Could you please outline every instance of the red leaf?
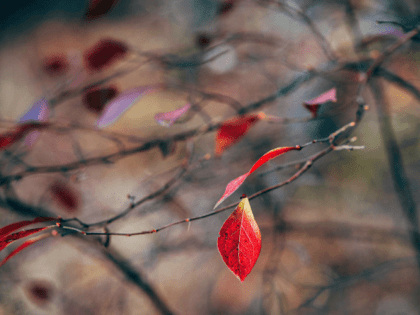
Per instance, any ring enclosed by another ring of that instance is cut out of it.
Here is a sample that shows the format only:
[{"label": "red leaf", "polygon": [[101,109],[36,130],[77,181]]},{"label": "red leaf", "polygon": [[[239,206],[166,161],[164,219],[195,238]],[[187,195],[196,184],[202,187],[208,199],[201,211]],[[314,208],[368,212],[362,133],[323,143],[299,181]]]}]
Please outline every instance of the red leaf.
[{"label": "red leaf", "polygon": [[69,65],[66,57],[61,55],[53,55],[44,60],[43,69],[44,70],[46,74],[53,77],[61,75],[68,71]]},{"label": "red leaf", "polygon": [[21,139],[30,132],[34,130],[46,128],[49,124],[47,123],[36,123],[32,122],[30,123],[26,123],[18,125],[18,126],[14,132],[5,134],[0,136],[0,150],[6,148],[10,146]]},{"label": "red leaf", "polygon": [[336,96],[336,88],[333,88],[315,98],[307,102],[303,102],[303,106],[311,112],[313,118],[315,118],[319,109],[322,104],[328,102],[328,101],[335,102],[337,101]]},{"label": "red leaf", "polygon": [[50,227],[41,227],[43,228],[39,228],[27,230],[22,231],[11,234],[10,234],[6,236],[0,240],[0,250],[4,249],[6,247],[11,243],[17,240],[28,236],[49,228]]},{"label": "red leaf", "polygon": [[32,302],[39,305],[40,306],[44,306],[49,302],[51,302],[53,295],[54,291],[53,287],[51,283],[44,280],[35,280],[33,281],[27,285],[25,292],[28,297],[31,301]]},{"label": "red leaf", "polygon": [[108,66],[112,63],[121,58],[125,56],[128,50],[125,44],[115,40],[111,39],[104,39],[99,41],[96,45],[86,52],[84,56],[87,64],[87,68],[92,71],[99,71]]},{"label": "red leaf", "polygon": [[83,98],[83,102],[86,107],[87,108],[92,111],[98,113],[102,111],[104,107],[111,99],[115,98],[118,92],[116,88],[114,87],[108,87],[110,88],[98,89],[93,89],[86,91]]},{"label": "red leaf", "polygon": [[24,249],[29,246],[36,242],[49,236],[51,235],[49,234],[43,234],[25,242],[17,248],[10,253],[0,264],[0,266],[4,265],[8,260]]},{"label": "red leaf", "polygon": [[247,177],[251,174],[262,165],[274,158],[289,151],[294,150],[300,150],[301,148],[299,145],[294,147],[281,147],[271,150],[265,154],[259,159],[257,161],[253,166],[249,172],[245,174],[238,177],[230,182],[229,182],[223,195],[219,200],[214,207],[215,209],[219,205],[228,197],[240,187]]},{"label": "red leaf", "polygon": [[248,115],[236,117],[226,121],[218,128],[216,135],[215,154],[220,155],[229,147],[240,140],[251,127],[253,125],[261,118],[259,114],[251,114],[253,115]]},{"label": "red leaf", "polygon": [[211,41],[211,39],[208,35],[204,34],[201,34],[196,37],[196,43],[198,46],[199,47],[203,49],[210,45]]},{"label": "red leaf", "polygon": [[217,14],[220,15],[225,15],[231,11],[234,7],[234,5],[237,0],[228,0],[223,2],[218,5]]},{"label": "red leaf", "polygon": [[90,0],[89,2],[89,6],[87,11],[85,14],[85,19],[88,21],[93,20],[102,16],[112,9],[111,8],[120,0]]},{"label": "red leaf", "polygon": [[218,242],[218,249],[225,263],[232,272],[243,282],[247,275],[250,273],[258,258],[261,250],[261,236],[259,228],[254,218],[249,202],[248,198],[243,198],[237,207],[224,223],[219,233]]},{"label": "red leaf", "polygon": [[74,213],[78,209],[79,205],[79,199],[76,192],[67,185],[63,183],[57,181],[50,186],[50,190],[55,200],[70,213]]},{"label": "red leaf", "polygon": [[4,239],[7,235],[19,229],[29,225],[42,222],[53,221],[58,220],[58,218],[46,217],[38,217],[33,220],[29,221],[22,221],[10,224],[0,229],[0,241]]}]

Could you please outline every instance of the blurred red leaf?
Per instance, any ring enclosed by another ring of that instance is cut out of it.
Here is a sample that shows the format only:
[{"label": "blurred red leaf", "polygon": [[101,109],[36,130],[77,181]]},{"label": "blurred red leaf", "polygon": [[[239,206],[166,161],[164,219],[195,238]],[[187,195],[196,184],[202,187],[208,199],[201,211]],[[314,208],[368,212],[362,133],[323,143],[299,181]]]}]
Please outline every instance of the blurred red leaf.
[{"label": "blurred red leaf", "polygon": [[280,155],[292,150],[300,150],[301,148],[299,145],[294,147],[281,147],[271,150],[265,154],[259,159],[257,161],[253,166],[249,172],[240,176],[228,183],[228,184],[223,195],[219,200],[214,207],[215,209],[219,205],[239,188],[248,176],[261,166],[270,160]]},{"label": "blurred red leaf", "polygon": [[86,52],[84,56],[87,66],[90,71],[99,71],[108,66],[112,63],[121,58],[125,56],[128,50],[127,46],[123,43],[112,39],[102,39],[94,46]]},{"label": "blurred red leaf", "polygon": [[311,112],[313,118],[315,118],[319,109],[322,104],[328,102],[328,101],[335,102],[337,101],[336,96],[336,88],[333,88],[315,98],[309,101],[303,103],[303,106]]},{"label": "blurred red leaf", "polygon": [[96,19],[102,16],[111,10],[112,8],[119,0],[90,0],[88,8],[86,13],[85,14],[85,18],[88,22],[89,21]]},{"label": "blurred red leaf", "polygon": [[50,125],[47,123],[41,123],[29,122],[31,123],[27,123],[21,124],[17,126],[15,131],[11,133],[7,133],[3,135],[0,135],[0,150],[4,149],[10,146],[21,139],[30,132],[34,130],[37,130],[42,129]]},{"label": "blurred red leaf", "polygon": [[44,60],[43,67],[44,72],[50,76],[54,77],[57,76],[62,75],[69,70],[69,65],[66,57],[62,55],[54,55],[48,57]]},{"label": "blurred red leaf", "polygon": [[61,182],[57,181],[58,182],[54,182],[50,187],[50,190],[55,200],[70,213],[74,213],[79,207],[79,199],[76,192],[67,185]]},{"label": "blurred red leaf", "polygon": [[43,280],[34,280],[29,283],[26,287],[25,293],[32,302],[40,306],[44,306],[49,302],[51,302],[53,296],[54,290],[52,285],[50,282]]},{"label": "blurred red leaf", "polygon": [[83,103],[87,109],[88,109],[96,113],[98,113],[102,111],[104,107],[111,99],[115,98],[118,92],[116,88],[114,87],[107,87],[109,88],[99,89],[91,89],[85,92],[85,93],[83,97]]},{"label": "blurred red leaf", "polygon": [[237,0],[228,0],[223,2],[222,2],[218,5],[217,14],[220,15],[224,15],[230,12],[234,7],[235,2],[237,2]]},{"label": "blurred red leaf", "polygon": [[50,236],[50,234],[43,234],[27,241],[26,241],[17,248],[10,253],[0,264],[0,267],[5,264],[8,260],[27,247],[40,240]]},{"label": "blurred red leaf", "polygon": [[240,140],[245,134],[261,117],[257,114],[250,114],[252,115],[239,116],[226,121],[219,127],[216,134],[215,147],[215,154],[220,155],[229,147]]},{"label": "blurred red leaf", "polygon": [[58,218],[46,217],[39,217],[29,221],[22,221],[10,224],[0,229],[0,241],[6,237],[9,234],[19,229],[29,225],[42,222],[53,221],[58,220]]},{"label": "blurred red leaf", "polygon": [[243,282],[246,277],[251,271],[255,264],[259,256],[261,249],[261,236],[259,228],[254,218],[249,202],[248,198],[243,198],[237,207],[224,223],[219,233],[217,244],[219,252],[221,255],[223,260],[230,270]]},{"label": "blurred red leaf", "polygon": [[50,227],[41,227],[43,228],[39,228],[27,230],[22,231],[11,234],[10,234],[6,236],[0,240],[0,250],[4,249],[6,247],[13,242],[17,240],[28,236],[49,228]]}]

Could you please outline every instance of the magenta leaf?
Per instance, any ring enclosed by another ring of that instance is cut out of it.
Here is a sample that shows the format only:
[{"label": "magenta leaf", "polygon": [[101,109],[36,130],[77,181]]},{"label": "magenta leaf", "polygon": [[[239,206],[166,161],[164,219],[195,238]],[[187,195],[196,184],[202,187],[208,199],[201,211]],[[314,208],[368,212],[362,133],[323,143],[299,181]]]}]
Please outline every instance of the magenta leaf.
[{"label": "magenta leaf", "polygon": [[325,103],[328,101],[335,102],[337,101],[336,96],[336,88],[333,88],[331,89],[317,97],[307,102],[305,102],[305,104],[312,105]]},{"label": "magenta leaf", "polygon": [[184,114],[191,108],[191,104],[188,103],[182,107],[171,112],[159,113],[155,115],[155,120],[161,125],[167,127],[169,127]]},{"label": "magenta leaf", "polygon": [[19,121],[23,122],[31,120],[40,121],[44,121],[48,119],[49,113],[48,101],[44,98],[41,98],[41,99],[34,103],[30,109],[21,117]]},{"label": "magenta leaf", "polygon": [[97,121],[97,126],[100,128],[106,127],[112,124],[142,96],[148,93],[156,91],[157,87],[153,86],[143,86],[128,90],[122,93],[107,104],[104,109],[102,114]]}]

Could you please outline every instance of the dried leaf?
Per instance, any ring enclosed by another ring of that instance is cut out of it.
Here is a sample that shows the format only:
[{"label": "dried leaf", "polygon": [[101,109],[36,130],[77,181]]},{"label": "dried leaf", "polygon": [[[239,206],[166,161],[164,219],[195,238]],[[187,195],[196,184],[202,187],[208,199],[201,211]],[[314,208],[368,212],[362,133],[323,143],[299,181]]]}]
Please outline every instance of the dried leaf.
[{"label": "dried leaf", "polygon": [[224,223],[220,231],[217,244],[219,252],[228,268],[243,282],[254,266],[259,256],[261,249],[261,236],[259,228],[254,218],[249,202],[248,198],[243,198],[237,207]]},{"label": "dried leaf", "polygon": [[113,123],[128,109],[142,96],[148,93],[156,91],[157,87],[153,86],[142,86],[135,88],[131,89],[124,92],[107,104],[104,109],[102,114],[97,121],[97,127],[102,128],[110,125]]},{"label": "dried leaf", "polygon": [[107,87],[109,88],[97,89],[91,89],[85,92],[83,99],[83,103],[86,108],[96,113],[100,113],[103,109],[106,104],[111,100],[115,98],[118,92],[115,87]]},{"label": "dried leaf", "polygon": [[96,19],[104,15],[110,11],[115,4],[120,0],[90,0],[87,12],[85,14],[85,18],[88,22],[89,21]]},{"label": "dried leaf", "polygon": [[161,125],[167,127],[169,127],[184,114],[189,110],[191,106],[190,104],[187,104],[182,107],[173,111],[169,112],[161,113],[156,114],[154,118]]},{"label": "dried leaf", "polygon": [[14,250],[0,263],[0,267],[5,264],[8,260],[27,247],[40,240],[50,236],[49,234],[44,234],[27,241]]},{"label": "dried leaf", "polygon": [[336,96],[336,88],[333,88],[315,98],[307,102],[303,102],[303,106],[311,112],[313,118],[315,118],[319,109],[322,104],[328,102],[328,101],[335,102],[337,101]]},{"label": "dried leaf", "polygon": [[87,68],[91,71],[99,71],[106,67],[110,65],[117,60],[125,56],[128,50],[125,44],[115,40],[111,39],[102,39],[98,43],[85,53],[84,57],[87,65]]},{"label": "dried leaf", "polygon": [[281,147],[271,150],[265,154],[259,159],[257,161],[253,166],[249,172],[245,174],[238,177],[230,182],[229,182],[223,195],[213,208],[215,208],[219,205],[239,188],[248,176],[261,166],[270,160],[280,155],[292,150],[300,150],[301,148],[299,145],[294,147]]},{"label": "dried leaf", "polygon": [[260,120],[260,115],[256,114],[252,114],[250,115],[246,115],[233,118],[224,122],[218,129],[216,134],[215,147],[215,154],[220,155],[229,147],[240,140],[246,133],[256,122]]}]

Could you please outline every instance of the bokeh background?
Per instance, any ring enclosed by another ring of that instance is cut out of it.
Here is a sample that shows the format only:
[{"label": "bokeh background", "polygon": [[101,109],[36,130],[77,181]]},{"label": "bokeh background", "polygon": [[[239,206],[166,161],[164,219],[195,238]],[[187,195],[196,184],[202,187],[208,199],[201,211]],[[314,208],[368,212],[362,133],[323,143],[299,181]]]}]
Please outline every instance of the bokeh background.
[{"label": "bokeh background", "polygon": [[[94,126],[99,113],[85,105],[82,90],[52,106],[49,119],[56,126],[43,131],[32,147],[22,142],[0,153],[0,177],[23,172],[22,178],[0,187],[0,221],[2,226],[39,215],[75,217],[87,223],[102,221],[126,210],[135,202],[159,189],[180,171],[189,152],[192,160],[186,172],[165,192],[134,208],[126,216],[108,225],[108,231],[127,233],[155,229],[172,222],[211,212],[229,181],[246,172],[261,155],[275,147],[295,145],[325,137],[356,118],[356,97],[364,62],[371,62],[419,22],[420,1],[354,0],[330,1],[265,1],[165,0],[159,1],[117,0],[106,15],[87,21],[84,17],[89,5],[87,1],[57,1],[7,2],[0,12],[0,112],[2,133],[8,132],[38,99],[55,100],[57,96],[104,80],[102,86],[113,86],[120,92],[135,87],[165,84],[165,88],[143,96],[110,127],[99,129]],[[410,235],[414,223],[407,219],[395,189],[378,120],[377,105],[369,84],[361,96],[369,108],[351,134],[366,149],[333,151],[315,162],[308,171],[292,183],[250,201],[262,235],[262,253],[251,273],[242,284],[223,263],[216,246],[219,229],[232,210],[173,227],[154,234],[129,237],[110,236],[108,247],[103,246],[107,238],[68,233],[45,239],[24,250],[0,268],[0,314],[349,314],[408,315],[420,313],[419,268]],[[419,204],[420,167],[419,144],[420,116],[419,95],[388,78],[378,77],[401,154],[413,202]],[[215,131],[203,132],[186,140],[108,161],[86,166],[83,161],[137,147],[153,139],[172,139],[174,135],[237,116],[237,104],[242,107],[258,103],[295,80],[313,72],[313,76],[256,109],[277,119],[257,122],[242,139],[219,156],[214,155]],[[270,162],[246,181],[225,204],[236,201],[244,193],[249,195],[290,178],[305,159],[325,148],[327,144],[315,144],[297,152],[291,152]],[[98,74],[85,71],[83,53],[102,39],[110,38],[126,44],[131,49],[127,56]],[[415,88],[419,86],[419,42],[414,39],[404,43],[382,66]],[[168,128],[155,122],[154,114],[178,109],[187,103],[198,104],[198,111]],[[338,102],[323,104],[316,119],[301,104],[335,87]],[[47,65],[50,56],[64,56],[68,63],[64,71],[49,72]],[[78,168],[48,171],[49,166],[63,165],[80,162]],[[53,192],[58,184],[72,199]],[[17,246],[12,245],[0,253],[2,259]],[[27,169],[46,166],[45,171],[31,173]],[[376,21],[392,21],[404,25],[380,24]],[[275,171],[277,166],[291,163],[290,167]],[[353,62],[353,69],[339,68]]]}]

